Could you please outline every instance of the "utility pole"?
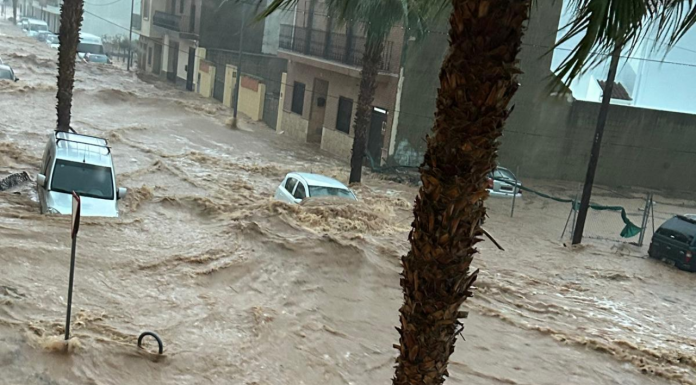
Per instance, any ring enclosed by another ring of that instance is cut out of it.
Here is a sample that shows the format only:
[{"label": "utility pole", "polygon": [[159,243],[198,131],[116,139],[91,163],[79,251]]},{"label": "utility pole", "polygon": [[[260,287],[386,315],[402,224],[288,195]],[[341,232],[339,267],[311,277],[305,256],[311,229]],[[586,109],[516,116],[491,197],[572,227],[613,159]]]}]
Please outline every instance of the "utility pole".
[{"label": "utility pole", "polygon": [[613,91],[615,78],[617,73],[621,50],[624,44],[616,43],[612,56],[606,82],[604,86],[602,103],[600,109],[589,162],[583,190],[575,230],[573,234],[572,244],[580,244],[582,240],[584,229],[589,207],[593,184],[601,148],[602,139],[610,105],[610,102]]},{"label": "utility pole", "polygon": [[130,71],[131,62],[132,58],[132,38],[133,20],[134,4],[134,0],[131,0],[131,7],[130,20],[129,35],[129,39],[127,65],[127,71]]},{"label": "utility pole", "polygon": [[246,16],[244,3],[239,2],[242,8],[241,13],[241,24],[239,34],[239,50],[238,57],[237,76],[237,80],[235,85],[234,100],[234,107],[232,125],[233,129],[237,127],[238,103],[240,89],[242,76],[243,43],[244,39],[244,35],[245,21]]}]

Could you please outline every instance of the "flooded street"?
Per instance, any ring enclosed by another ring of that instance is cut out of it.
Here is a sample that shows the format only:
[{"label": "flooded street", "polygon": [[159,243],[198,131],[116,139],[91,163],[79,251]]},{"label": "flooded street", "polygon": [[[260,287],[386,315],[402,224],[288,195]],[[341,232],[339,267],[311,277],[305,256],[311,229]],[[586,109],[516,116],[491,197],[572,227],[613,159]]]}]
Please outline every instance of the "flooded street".
[{"label": "flooded street", "polygon": [[[0,384],[388,384],[392,376],[401,292],[399,286],[400,258],[407,250],[415,188],[368,174],[363,185],[355,188],[359,203],[289,205],[272,200],[274,190],[288,171],[316,172],[347,182],[348,166],[257,123],[245,122],[234,131],[225,124],[232,114],[220,104],[114,67],[78,63],[72,121],[77,132],[107,138],[112,148],[119,186],[129,188],[118,219],[83,218],[78,240],[72,331],[80,345],[72,355],[51,351],[52,341],[63,334],[70,254],[70,218],[40,215],[34,182],[18,191],[0,193]],[[568,205],[548,205],[546,200],[528,194],[509,218],[509,201],[490,199],[490,218],[485,226],[507,250],[501,251],[484,241],[474,264],[481,269],[474,298],[466,303],[471,313],[451,361],[449,384],[696,384],[696,310],[691,304],[695,276],[647,258],[647,248],[593,240],[577,250],[564,247],[559,237],[568,213]],[[0,81],[0,177],[25,170],[35,179],[46,140],[55,127],[56,51],[21,34],[19,29],[3,21],[0,25],[0,57],[14,67],[20,82]],[[136,339],[145,329],[157,332],[166,344],[164,357],[137,350]],[[550,181],[529,181],[536,187],[549,189]]]}]

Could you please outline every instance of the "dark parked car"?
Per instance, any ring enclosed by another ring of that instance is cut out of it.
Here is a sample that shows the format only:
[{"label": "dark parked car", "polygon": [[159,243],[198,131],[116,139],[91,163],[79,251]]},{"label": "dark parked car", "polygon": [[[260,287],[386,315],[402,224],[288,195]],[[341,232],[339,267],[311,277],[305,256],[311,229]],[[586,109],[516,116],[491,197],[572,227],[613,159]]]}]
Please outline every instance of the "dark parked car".
[{"label": "dark parked car", "polygon": [[670,219],[660,226],[653,236],[648,253],[650,257],[669,261],[674,263],[679,269],[690,271],[696,271],[696,260],[691,259],[696,251],[696,217],[689,215],[687,216],[679,215]]}]

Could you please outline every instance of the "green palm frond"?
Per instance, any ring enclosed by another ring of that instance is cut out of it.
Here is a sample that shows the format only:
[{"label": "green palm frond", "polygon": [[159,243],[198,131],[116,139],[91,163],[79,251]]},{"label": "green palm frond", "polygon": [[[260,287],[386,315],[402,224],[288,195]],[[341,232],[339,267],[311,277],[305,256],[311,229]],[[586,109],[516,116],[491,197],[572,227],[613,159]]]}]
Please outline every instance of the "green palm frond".
[{"label": "green palm frond", "polygon": [[578,76],[595,67],[609,57],[616,47],[621,47],[630,55],[636,47],[640,43],[652,32],[657,35],[656,44],[673,46],[696,22],[696,11],[694,0],[570,0],[569,7],[573,17],[566,27],[567,31],[557,43],[557,47],[576,37],[581,37],[580,41],[558,68],[558,76],[568,84]]}]

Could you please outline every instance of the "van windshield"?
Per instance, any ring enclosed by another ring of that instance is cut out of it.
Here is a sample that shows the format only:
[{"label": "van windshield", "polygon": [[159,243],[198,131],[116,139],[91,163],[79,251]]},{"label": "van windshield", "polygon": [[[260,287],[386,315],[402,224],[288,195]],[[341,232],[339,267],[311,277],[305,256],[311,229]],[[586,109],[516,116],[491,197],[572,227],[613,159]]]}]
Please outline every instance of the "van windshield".
[{"label": "van windshield", "polygon": [[57,159],[55,165],[52,176],[51,189],[53,191],[71,194],[74,191],[81,196],[103,199],[112,200],[114,196],[112,175],[111,168]]},{"label": "van windshield", "polygon": [[82,53],[101,54],[105,53],[104,52],[102,45],[90,43],[80,42],[78,45],[77,52]]},{"label": "van windshield", "polygon": [[48,29],[46,25],[40,24],[32,24],[31,23],[30,28],[32,31],[47,31]]}]

